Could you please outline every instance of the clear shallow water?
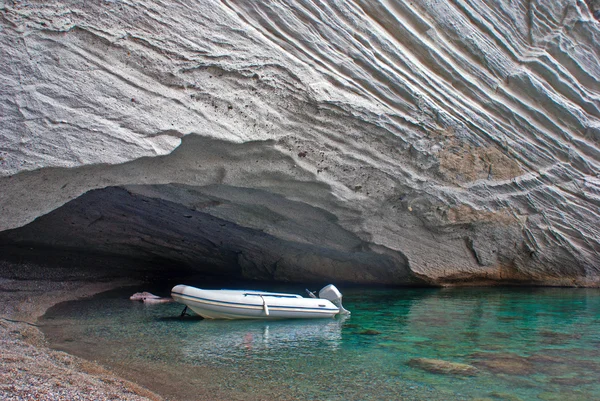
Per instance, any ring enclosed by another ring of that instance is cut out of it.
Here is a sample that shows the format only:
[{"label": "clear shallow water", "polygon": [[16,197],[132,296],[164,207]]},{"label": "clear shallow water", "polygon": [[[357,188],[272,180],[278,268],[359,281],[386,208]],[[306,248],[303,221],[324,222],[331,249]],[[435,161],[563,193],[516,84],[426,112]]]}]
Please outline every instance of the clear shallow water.
[{"label": "clear shallow water", "polygon": [[[168,397],[181,400],[215,399],[230,400],[510,400],[600,400],[600,291],[588,289],[503,289],[423,289],[369,290],[349,289],[344,291],[344,306],[353,312],[347,320],[265,321],[213,321],[178,317],[183,307],[178,304],[146,305],[127,300],[128,296],[138,290],[114,291],[84,300],[60,304],[49,310],[42,320],[43,329],[53,347],[108,365],[117,372]],[[414,361],[418,357],[472,365],[471,375],[433,373]]]}]

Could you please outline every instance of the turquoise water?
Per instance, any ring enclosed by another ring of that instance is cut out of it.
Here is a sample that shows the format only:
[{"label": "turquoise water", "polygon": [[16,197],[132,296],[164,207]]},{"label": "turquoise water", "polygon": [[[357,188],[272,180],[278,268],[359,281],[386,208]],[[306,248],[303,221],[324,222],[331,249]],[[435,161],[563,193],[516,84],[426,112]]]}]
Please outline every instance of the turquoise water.
[{"label": "turquoise water", "polygon": [[[600,291],[589,289],[529,289],[492,288],[488,289],[343,289],[345,307],[353,312],[346,320],[268,321],[213,321],[178,317],[182,307],[178,304],[146,305],[126,299],[134,290],[108,292],[89,299],[61,304],[51,309],[42,320],[43,329],[53,347],[105,364],[120,374],[172,399],[185,400],[215,399],[228,400],[447,400],[600,400]],[[440,366],[440,361],[470,365]],[[287,288],[297,293],[299,288]]]}]

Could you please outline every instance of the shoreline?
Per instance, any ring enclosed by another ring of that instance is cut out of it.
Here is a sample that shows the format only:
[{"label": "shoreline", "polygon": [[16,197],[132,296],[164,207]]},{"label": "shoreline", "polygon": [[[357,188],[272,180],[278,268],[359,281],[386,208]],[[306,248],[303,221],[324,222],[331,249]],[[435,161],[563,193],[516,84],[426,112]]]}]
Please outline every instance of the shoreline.
[{"label": "shoreline", "polygon": [[14,278],[0,278],[0,379],[0,399],[7,400],[95,400],[162,401],[164,398],[142,386],[122,378],[101,365],[67,353],[49,348],[43,333],[37,326],[37,320],[50,308],[59,303],[91,296],[106,291],[124,286],[140,284],[140,280],[118,279],[97,282],[85,281],[67,281],[33,280]]},{"label": "shoreline", "polygon": [[[213,368],[189,366],[193,374],[181,377],[172,373],[162,371],[158,367],[130,372],[119,372],[119,367],[64,351],[51,348],[43,332],[36,323],[51,307],[59,303],[93,296],[99,293],[129,286],[138,286],[147,283],[141,280],[103,278],[96,282],[86,280],[60,281],[44,268],[35,265],[35,281],[23,277],[11,278],[0,277],[0,399],[10,401],[34,400],[53,401],[59,400],[72,401],[78,400],[93,401],[121,400],[128,401],[166,401],[180,399],[175,389],[179,380],[194,382],[201,390],[194,394],[194,400],[211,400],[263,401],[289,399],[284,390],[277,387],[267,387],[253,393],[248,393],[246,388],[223,391],[212,385],[227,375],[219,374],[215,380]],[[148,371],[155,375],[150,382],[145,381]],[[51,281],[40,278],[48,272]],[[157,389],[156,382],[163,391]],[[181,399],[191,399],[185,396]]]},{"label": "shoreline", "polygon": [[[290,399],[285,389],[274,386],[268,386],[254,392],[243,386],[221,390],[214,378],[223,378],[224,374],[216,375],[212,368],[194,367],[193,374],[183,375],[161,370],[157,364],[153,370],[144,365],[136,371],[131,365],[124,368],[81,355],[50,348],[45,335],[36,323],[50,308],[59,303],[89,297],[99,293],[123,287],[148,284],[147,275],[136,278],[127,278],[125,269],[132,266],[123,261],[111,274],[107,269],[89,264],[82,264],[85,268],[45,267],[31,263],[0,261],[0,400],[91,400],[162,401],[180,399],[207,400],[232,400],[257,401]],[[194,382],[198,389],[193,398],[180,397],[174,389],[180,382]]]}]

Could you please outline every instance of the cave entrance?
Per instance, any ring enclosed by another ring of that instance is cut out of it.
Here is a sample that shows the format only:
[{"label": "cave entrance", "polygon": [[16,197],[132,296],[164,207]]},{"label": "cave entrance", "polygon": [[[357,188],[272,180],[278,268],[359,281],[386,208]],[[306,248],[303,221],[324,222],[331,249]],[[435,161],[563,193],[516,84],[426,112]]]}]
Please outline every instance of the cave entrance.
[{"label": "cave entrance", "polygon": [[286,282],[346,282],[376,284],[402,284],[411,280],[406,258],[397,251],[375,252],[370,245],[341,226],[335,216],[327,211],[262,190],[216,185],[197,187],[177,184],[110,187],[90,191],[23,227],[0,233],[0,243],[10,257],[59,265],[68,270],[68,266],[80,266],[67,275],[77,275],[76,271],[96,271],[91,277],[128,276],[137,278],[156,277],[175,277],[199,275],[236,280],[256,280]]}]

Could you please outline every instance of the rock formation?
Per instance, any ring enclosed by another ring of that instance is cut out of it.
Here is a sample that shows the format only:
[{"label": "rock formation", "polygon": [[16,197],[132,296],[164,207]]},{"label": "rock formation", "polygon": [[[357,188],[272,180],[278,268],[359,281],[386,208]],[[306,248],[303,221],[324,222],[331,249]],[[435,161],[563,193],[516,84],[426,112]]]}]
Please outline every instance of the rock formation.
[{"label": "rock formation", "polygon": [[350,1],[346,2],[211,0],[162,2],[109,0],[90,2],[0,0],[0,246],[40,246],[145,259],[159,258],[240,277],[300,281],[309,279],[398,284],[509,283],[597,286],[600,282],[600,25],[596,18],[600,9],[597,0]]}]

